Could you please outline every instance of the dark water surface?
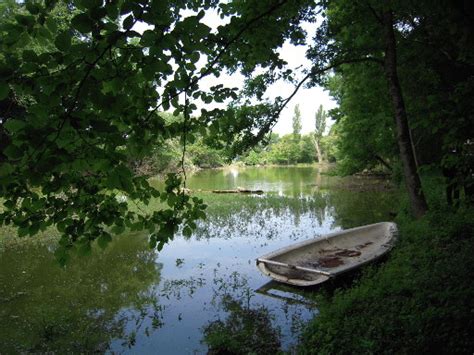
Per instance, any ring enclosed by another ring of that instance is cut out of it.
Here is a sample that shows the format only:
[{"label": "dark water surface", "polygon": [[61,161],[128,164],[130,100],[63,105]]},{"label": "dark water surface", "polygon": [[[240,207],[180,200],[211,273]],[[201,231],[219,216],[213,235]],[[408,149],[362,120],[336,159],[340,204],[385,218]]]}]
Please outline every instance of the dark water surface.
[{"label": "dark water surface", "polygon": [[54,243],[20,243],[0,250],[0,353],[29,352],[91,352],[181,354],[206,353],[207,348],[203,341],[203,329],[215,320],[225,321],[233,311],[229,300],[243,309],[265,307],[271,316],[273,328],[280,330],[283,347],[289,350],[297,341],[297,336],[302,324],[313,317],[317,310],[302,293],[290,288],[261,291],[270,279],[259,273],[254,261],[258,256],[292,243],[332,231],[390,219],[389,212],[395,209],[394,194],[386,188],[386,182],[362,178],[343,179],[321,175],[316,168],[308,167],[289,168],[233,168],[201,171],[188,179],[188,187],[194,190],[229,189],[239,187],[264,190],[266,194],[256,195],[197,193],[208,203],[207,220],[200,223],[192,237],[187,239],[179,235],[159,253],[148,249],[145,235],[130,234],[118,238],[104,251],[96,250],[91,257],[74,258],[64,271],[54,263]]}]

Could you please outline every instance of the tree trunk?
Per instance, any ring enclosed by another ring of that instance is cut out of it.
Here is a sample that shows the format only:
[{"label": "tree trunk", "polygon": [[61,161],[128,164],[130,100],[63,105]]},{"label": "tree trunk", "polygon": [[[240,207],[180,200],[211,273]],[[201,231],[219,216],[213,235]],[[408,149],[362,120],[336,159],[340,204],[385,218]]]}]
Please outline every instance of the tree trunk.
[{"label": "tree trunk", "polygon": [[408,122],[408,119],[402,93],[397,71],[396,48],[395,37],[393,27],[393,16],[391,11],[385,11],[383,15],[384,37],[386,48],[384,62],[385,73],[389,86],[389,90],[395,114],[395,118],[397,131],[397,139],[407,188],[413,213],[417,219],[421,217],[427,212],[428,208],[422,188],[420,178],[417,170]]},{"label": "tree trunk", "polygon": [[315,147],[317,155],[318,163],[322,163],[323,159],[323,158],[320,147],[319,140],[317,138],[313,137],[313,143]]},{"label": "tree trunk", "polygon": [[318,141],[315,141],[315,145],[317,153],[318,163],[322,163],[323,161],[323,159],[319,143]]}]

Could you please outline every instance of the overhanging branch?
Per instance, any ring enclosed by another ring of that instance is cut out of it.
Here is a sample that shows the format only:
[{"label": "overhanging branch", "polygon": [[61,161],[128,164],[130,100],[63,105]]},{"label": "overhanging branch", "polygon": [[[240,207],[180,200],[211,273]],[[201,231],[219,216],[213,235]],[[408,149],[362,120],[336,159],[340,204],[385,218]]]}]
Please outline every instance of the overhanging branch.
[{"label": "overhanging branch", "polygon": [[275,11],[287,2],[288,0],[278,2],[267,10],[246,23],[244,27],[233,37],[228,41],[217,55],[211,60],[206,69],[198,76],[192,80],[182,89],[171,95],[166,99],[161,101],[161,103],[152,109],[146,117],[145,121],[148,121],[156,111],[166,103],[168,103],[172,100],[188,90],[202,79],[206,77],[211,73],[215,66],[232,44],[233,44],[254,24]]}]

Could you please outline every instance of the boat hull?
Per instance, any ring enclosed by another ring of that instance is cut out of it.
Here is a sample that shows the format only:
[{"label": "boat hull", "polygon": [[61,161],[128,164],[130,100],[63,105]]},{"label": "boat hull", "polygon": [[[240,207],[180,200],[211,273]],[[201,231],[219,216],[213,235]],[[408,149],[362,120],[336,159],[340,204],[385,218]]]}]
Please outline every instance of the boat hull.
[{"label": "boat hull", "polygon": [[398,232],[396,224],[391,222],[383,222],[349,229],[325,235],[298,243],[278,250],[260,257],[256,261],[261,272],[277,281],[298,286],[313,286],[326,281],[342,273],[347,272],[379,258],[391,250],[397,239]]}]

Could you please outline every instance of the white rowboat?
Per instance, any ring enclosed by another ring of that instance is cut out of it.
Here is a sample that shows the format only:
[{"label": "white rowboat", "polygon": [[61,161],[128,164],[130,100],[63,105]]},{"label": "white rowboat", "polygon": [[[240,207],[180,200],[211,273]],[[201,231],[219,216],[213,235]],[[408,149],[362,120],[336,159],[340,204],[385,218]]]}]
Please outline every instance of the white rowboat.
[{"label": "white rowboat", "polygon": [[280,282],[300,286],[313,286],[379,258],[392,249],[398,235],[396,224],[391,222],[382,222],[336,232],[298,243],[278,250],[263,256],[256,260],[258,268],[265,274]]}]

